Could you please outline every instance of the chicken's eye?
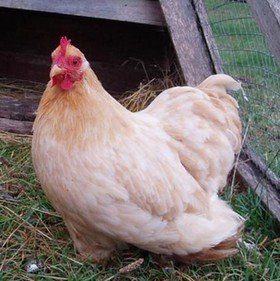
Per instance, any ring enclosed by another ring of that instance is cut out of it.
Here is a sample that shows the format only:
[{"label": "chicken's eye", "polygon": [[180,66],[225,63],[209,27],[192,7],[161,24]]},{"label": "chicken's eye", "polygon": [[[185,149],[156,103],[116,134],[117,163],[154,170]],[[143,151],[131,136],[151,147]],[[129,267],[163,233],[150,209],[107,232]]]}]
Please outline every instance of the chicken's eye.
[{"label": "chicken's eye", "polygon": [[72,65],[74,66],[78,66],[80,63],[80,58],[76,57],[78,58],[73,58],[72,61]]}]

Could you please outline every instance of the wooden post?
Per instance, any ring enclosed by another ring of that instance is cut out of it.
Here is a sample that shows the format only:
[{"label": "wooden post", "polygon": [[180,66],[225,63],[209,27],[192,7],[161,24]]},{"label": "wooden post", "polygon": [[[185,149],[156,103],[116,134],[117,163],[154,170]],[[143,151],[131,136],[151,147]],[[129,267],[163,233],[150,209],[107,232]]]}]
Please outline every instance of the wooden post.
[{"label": "wooden post", "polygon": [[252,12],[256,19],[261,29],[267,40],[267,42],[273,54],[280,64],[280,0],[247,0]]},{"label": "wooden post", "polygon": [[174,46],[182,71],[183,77],[186,83],[191,86],[194,86],[198,84],[203,80],[214,72],[214,66],[209,55],[209,51],[199,25],[199,20],[191,0],[159,0],[170,34]]},{"label": "wooden post", "polygon": [[208,17],[203,0],[195,0],[194,3],[195,10],[199,20],[200,29],[203,34],[207,48],[211,57],[212,62],[214,67],[215,73],[223,73],[222,63],[221,59],[215,39],[212,32],[212,29],[209,22]]}]

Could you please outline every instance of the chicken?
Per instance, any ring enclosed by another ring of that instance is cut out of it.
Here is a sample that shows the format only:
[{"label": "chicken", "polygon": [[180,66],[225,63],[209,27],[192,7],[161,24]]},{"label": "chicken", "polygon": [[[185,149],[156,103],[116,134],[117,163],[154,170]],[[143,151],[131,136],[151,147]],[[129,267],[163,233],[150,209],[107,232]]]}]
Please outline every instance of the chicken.
[{"label": "chicken", "polygon": [[50,73],[50,80],[40,102],[33,128],[32,154],[35,170],[45,193],[55,208],[62,216],[76,248],[83,256],[89,257],[98,262],[108,259],[114,251],[130,244],[157,254],[163,254],[187,263],[197,261],[208,261],[221,259],[236,254],[236,242],[239,236],[243,222],[242,218],[236,213],[216,193],[225,186],[228,174],[233,166],[235,153],[239,152],[241,144],[241,128],[236,101],[226,93],[226,89],[236,90],[240,88],[240,84],[227,75],[213,75],[196,87],[176,87],[163,91],[145,110],[135,113],[130,112],[108,94],[100,83],[82,52],[73,46],[66,37],[62,37],[59,45],[52,54],[53,63]]}]

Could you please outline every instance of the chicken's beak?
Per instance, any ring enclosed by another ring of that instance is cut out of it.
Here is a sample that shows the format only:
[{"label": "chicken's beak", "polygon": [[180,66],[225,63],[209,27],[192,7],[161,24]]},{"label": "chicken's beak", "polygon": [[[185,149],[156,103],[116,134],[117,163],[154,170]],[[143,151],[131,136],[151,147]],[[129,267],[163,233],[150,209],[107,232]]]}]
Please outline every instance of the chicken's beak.
[{"label": "chicken's beak", "polygon": [[63,74],[64,70],[61,68],[56,64],[54,64],[51,69],[50,74],[50,78],[54,78],[52,77]]},{"label": "chicken's beak", "polygon": [[61,79],[59,79],[64,73],[64,69],[60,68],[57,64],[54,64],[51,69],[50,74],[50,78],[52,81],[52,85],[51,87],[55,86],[58,82]]}]

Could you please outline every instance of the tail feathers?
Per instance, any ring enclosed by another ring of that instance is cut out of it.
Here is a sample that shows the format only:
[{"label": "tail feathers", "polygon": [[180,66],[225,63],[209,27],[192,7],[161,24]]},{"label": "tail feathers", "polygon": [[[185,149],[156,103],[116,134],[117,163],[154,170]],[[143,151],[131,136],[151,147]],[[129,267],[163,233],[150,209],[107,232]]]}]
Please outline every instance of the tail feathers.
[{"label": "tail feathers", "polygon": [[174,251],[174,258],[179,261],[185,263],[206,262],[217,261],[234,255],[238,252],[237,247],[237,243],[241,236],[244,224],[244,219],[232,210],[230,206],[224,201],[217,197],[213,197],[211,200],[211,206],[209,209],[208,215],[205,220],[201,215],[193,216],[189,214],[182,219],[185,223],[186,235],[184,235],[183,240],[187,247],[188,251],[184,253],[179,251],[181,249],[175,249],[178,251]]},{"label": "tail feathers", "polygon": [[[215,98],[221,99],[222,100],[231,107],[235,110],[238,106],[238,105],[235,99],[231,96],[227,94],[226,90],[231,90],[236,91],[241,89],[241,83],[234,80],[231,76],[224,74],[217,74],[209,77],[202,82],[197,88],[198,88],[208,94],[208,96]],[[227,108],[228,111],[231,108]]]},{"label": "tail feathers", "polygon": [[236,234],[230,237],[216,245],[210,248],[204,249],[198,253],[194,253],[183,256],[175,255],[173,256],[175,260],[185,264],[202,263],[219,261],[220,260],[233,256],[238,253],[237,245],[238,241],[241,237],[243,229],[243,221],[240,225]]},{"label": "tail feathers", "polygon": [[236,91],[241,89],[241,83],[234,80],[231,76],[224,74],[215,74],[217,75],[212,75],[210,76],[201,83],[198,87],[199,89],[206,88],[211,89],[219,87],[221,88],[221,87],[227,90],[231,90]]},{"label": "tail feathers", "polygon": [[202,82],[198,87],[201,90],[207,94],[210,98],[212,104],[219,113],[227,119],[227,128],[224,128],[225,133],[230,142],[235,153],[239,152],[241,148],[241,124],[238,112],[238,105],[236,100],[232,96],[227,94],[226,90],[233,90],[235,91],[241,89],[241,83],[236,81],[231,77],[225,74],[217,74],[209,77]]}]

